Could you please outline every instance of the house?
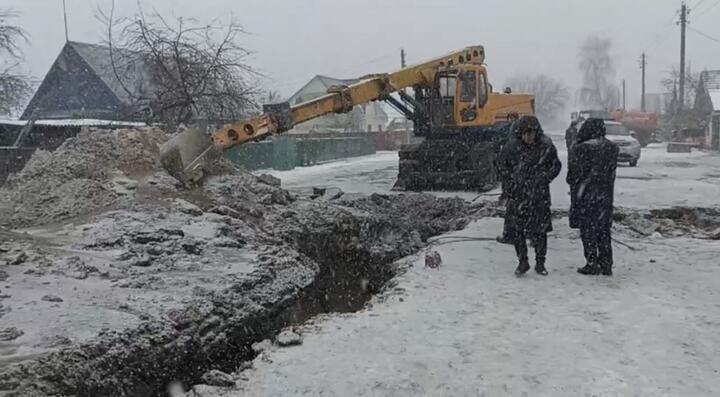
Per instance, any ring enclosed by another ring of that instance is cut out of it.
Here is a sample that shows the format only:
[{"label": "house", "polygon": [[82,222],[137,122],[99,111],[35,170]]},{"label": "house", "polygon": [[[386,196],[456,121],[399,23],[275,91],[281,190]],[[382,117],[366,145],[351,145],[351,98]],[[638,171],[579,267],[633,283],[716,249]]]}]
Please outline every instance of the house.
[{"label": "house", "polygon": [[110,47],[70,41],[66,43],[22,115],[20,119],[91,119],[137,121],[141,120],[143,108],[136,99],[146,97],[151,90],[149,68],[142,55],[124,51],[120,56],[111,57]]},{"label": "house", "polygon": [[705,144],[707,148],[715,150],[720,149],[720,69],[713,71],[703,71],[700,76],[700,80],[696,96],[694,108],[697,113],[703,115],[707,119]]},{"label": "house", "polygon": [[[324,131],[355,131],[378,132],[384,129],[389,119],[387,114],[380,103],[372,102],[361,106],[356,106],[351,112],[343,114],[331,114],[308,121],[299,125],[294,128],[295,132]],[[359,79],[338,79],[326,76],[317,75],[290,97],[288,101],[291,106],[325,95],[332,86],[348,86],[357,83]]]}]

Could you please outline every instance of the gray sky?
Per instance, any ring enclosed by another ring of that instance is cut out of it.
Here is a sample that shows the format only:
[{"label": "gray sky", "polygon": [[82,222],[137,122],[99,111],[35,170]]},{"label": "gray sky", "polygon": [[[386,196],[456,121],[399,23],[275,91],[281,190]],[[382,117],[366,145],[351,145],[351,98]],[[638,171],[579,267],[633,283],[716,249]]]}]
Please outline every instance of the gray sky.
[{"label": "gray sky", "polygon": [[[640,88],[639,56],[645,50],[648,55],[648,92],[659,91],[659,81],[670,67],[679,63],[679,29],[674,22],[681,1],[670,0],[317,0],[142,0],[145,10],[155,9],[164,14],[196,18],[204,22],[234,15],[250,33],[245,39],[247,47],[255,52],[251,63],[269,77],[265,84],[288,96],[317,73],[343,78],[393,70],[399,65],[399,49],[405,47],[410,63],[473,44],[485,44],[491,80],[497,88],[512,74],[543,72],[560,79],[573,88],[579,84],[576,53],[580,41],[589,34],[599,34],[613,39],[618,83],[623,77],[628,81],[630,105],[637,106]],[[64,43],[62,0],[1,0],[0,8],[10,6],[21,13],[20,23],[31,35],[32,43],[26,50],[26,69],[39,78],[43,77]],[[97,6],[108,8],[111,0],[67,0],[71,40],[93,42],[101,41],[102,25],[93,17]],[[720,69],[720,44],[689,30],[688,35],[688,58],[693,70]],[[690,16],[692,27],[720,39],[720,0],[689,0],[689,6],[698,5]],[[137,8],[137,0],[116,0],[119,15],[131,15]]]}]

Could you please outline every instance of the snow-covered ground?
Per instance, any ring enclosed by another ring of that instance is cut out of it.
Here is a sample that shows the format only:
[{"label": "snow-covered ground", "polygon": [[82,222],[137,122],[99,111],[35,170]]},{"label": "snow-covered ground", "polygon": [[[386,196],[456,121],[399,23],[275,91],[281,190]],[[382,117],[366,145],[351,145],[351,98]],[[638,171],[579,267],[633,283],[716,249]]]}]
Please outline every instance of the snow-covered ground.
[{"label": "snow-covered ground", "polygon": [[[439,238],[431,248],[440,252],[444,263],[438,270],[423,267],[422,256],[405,260],[409,270],[394,281],[398,284],[373,300],[368,308],[357,313],[320,317],[300,328],[305,340],[301,346],[272,349],[261,354],[244,374],[233,396],[319,395],[328,396],[478,396],[538,396],[614,395],[708,396],[720,394],[720,263],[717,259],[720,241],[679,238],[638,238],[619,229],[615,236],[627,245],[615,244],[616,274],[613,278],[579,276],[574,269],[583,264],[580,241],[565,219],[555,221],[555,230],[549,238],[548,278],[532,274],[520,279],[512,275],[516,259],[511,246],[479,241],[452,241],[451,236],[492,237],[501,231],[502,219],[477,220],[464,230]],[[720,156],[701,154],[669,154],[659,145],[646,148],[638,168],[619,167],[616,189],[617,204],[627,207],[716,206],[720,191]],[[304,189],[314,186],[335,186],[349,192],[385,191],[392,186],[397,158],[395,153],[381,153],[373,156],[275,174],[291,189]],[[567,207],[566,186],[560,177],[553,185],[554,205]]]},{"label": "snow-covered ground", "polygon": [[[622,164],[618,166],[616,185],[616,205],[625,207],[642,208],[650,208],[674,206],[690,206],[711,207],[717,205],[720,194],[720,155],[696,151],[690,154],[678,153],[667,153],[665,144],[653,144],[644,149],[638,167],[632,167]],[[313,187],[339,188],[346,192],[362,193],[389,192],[394,184],[398,168],[398,157],[396,152],[381,152],[374,155],[348,159],[312,167],[296,168],[290,171],[271,171],[270,173],[282,180],[283,187],[292,190],[308,191]],[[568,155],[563,143],[555,141],[563,166],[563,172],[551,185],[553,205],[557,208],[569,208],[568,185],[564,182]],[[457,196],[472,200],[478,195],[471,192],[439,192],[437,196]]]}]

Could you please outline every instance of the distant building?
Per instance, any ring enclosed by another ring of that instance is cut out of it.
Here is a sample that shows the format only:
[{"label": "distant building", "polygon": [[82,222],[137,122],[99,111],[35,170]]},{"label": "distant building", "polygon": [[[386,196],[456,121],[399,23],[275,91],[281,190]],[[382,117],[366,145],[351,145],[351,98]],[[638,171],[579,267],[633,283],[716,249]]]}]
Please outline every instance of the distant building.
[{"label": "distant building", "polygon": [[[295,127],[295,132],[322,131],[355,131],[378,132],[384,130],[389,120],[387,113],[379,102],[372,102],[361,106],[356,106],[351,112],[343,114],[332,114],[308,121]],[[338,79],[321,75],[317,75],[290,97],[288,101],[291,106],[320,97],[326,94],[332,86],[348,86],[357,83],[359,79]]]},{"label": "distant building", "polygon": [[720,69],[713,71],[703,71],[700,76],[700,81],[696,95],[694,108],[697,113],[704,115],[707,121],[706,130],[706,137],[705,141],[707,147],[716,150],[720,149]]},{"label": "distant building", "polygon": [[[22,115],[21,119],[26,120],[31,118],[44,119],[94,119],[131,121],[142,120],[143,107],[134,99],[148,96],[151,89],[148,69],[143,56],[124,53],[122,57],[124,64],[113,67],[109,47],[99,45],[75,42],[67,42],[58,56]],[[116,71],[121,76],[122,82],[117,78]]]}]

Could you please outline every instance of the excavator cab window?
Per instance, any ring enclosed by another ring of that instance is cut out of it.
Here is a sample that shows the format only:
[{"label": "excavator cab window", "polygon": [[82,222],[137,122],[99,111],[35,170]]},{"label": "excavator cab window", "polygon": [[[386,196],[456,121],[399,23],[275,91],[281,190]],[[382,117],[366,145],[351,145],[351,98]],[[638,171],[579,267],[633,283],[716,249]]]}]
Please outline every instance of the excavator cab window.
[{"label": "excavator cab window", "polygon": [[454,98],[456,90],[456,77],[453,75],[443,75],[439,77],[439,90],[441,98]]},{"label": "excavator cab window", "polygon": [[488,98],[488,86],[487,77],[483,72],[479,73],[478,86],[478,105],[481,109],[483,107],[487,104]]},{"label": "excavator cab window", "polygon": [[460,102],[476,102],[477,90],[477,75],[476,71],[472,70],[470,71],[465,71],[460,73],[461,86],[460,95]]}]

